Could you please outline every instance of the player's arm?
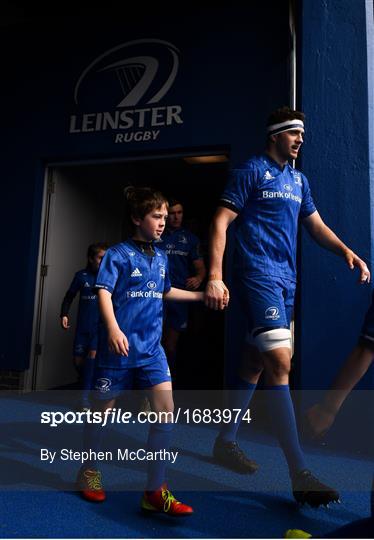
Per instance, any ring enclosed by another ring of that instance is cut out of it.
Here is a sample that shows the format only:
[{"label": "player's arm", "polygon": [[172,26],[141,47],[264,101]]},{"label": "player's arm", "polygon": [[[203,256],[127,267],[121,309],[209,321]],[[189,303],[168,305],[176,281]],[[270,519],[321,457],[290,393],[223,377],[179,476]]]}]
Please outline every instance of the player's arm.
[{"label": "player's arm", "polygon": [[360,272],[360,283],[370,282],[370,272],[365,262],[361,259],[337,237],[337,235],[325,224],[317,211],[314,212],[303,220],[303,224],[306,228],[313,239],[322,247],[344,258],[350,269],[358,268]]},{"label": "player's arm", "polygon": [[120,355],[128,356],[129,346],[127,338],[120,328],[115,317],[112,300],[112,295],[108,290],[102,289],[98,289],[98,299],[100,312],[108,333],[108,343],[110,351]]},{"label": "player's arm", "polygon": [[201,258],[197,259],[195,259],[192,263],[194,267],[195,271],[195,275],[190,277],[186,280],[186,287],[191,290],[195,290],[198,289],[204,279],[206,275],[206,270],[204,260]]},{"label": "player's arm", "polygon": [[164,293],[163,296],[164,300],[171,301],[190,301],[188,302],[195,301],[204,301],[204,293],[196,291],[189,291],[171,287],[168,292]]},{"label": "player's arm", "polygon": [[222,279],[223,271],[222,267],[223,261],[223,257],[226,245],[226,233],[227,229],[237,216],[238,214],[229,208],[223,207],[219,207],[215,214],[210,228],[209,251],[210,267],[207,286],[205,292],[205,304],[209,307],[216,310],[221,310],[228,305],[229,297],[229,292]]},{"label": "player's arm", "polygon": [[62,329],[66,330],[70,327],[69,322],[69,318],[68,316],[71,305],[77,293],[80,289],[79,279],[78,278],[78,274],[76,274],[71,284],[64,297],[61,305],[60,314],[60,322]]}]

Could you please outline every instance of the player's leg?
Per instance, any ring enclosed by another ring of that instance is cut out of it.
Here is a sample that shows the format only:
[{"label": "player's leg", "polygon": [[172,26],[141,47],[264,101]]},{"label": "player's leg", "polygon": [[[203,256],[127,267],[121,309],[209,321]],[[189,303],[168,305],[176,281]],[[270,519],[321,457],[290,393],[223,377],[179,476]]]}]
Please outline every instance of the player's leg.
[{"label": "player's leg", "polygon": [[265,380],[267,392],[267,403],[275,434],[286,458],[293,487],[293,493],[296,500],[301,503],[305,502],[316,507],[339,499],[339,494],[332,488],[323,484],[307,470],[305,457],[300,445],[294,409],[288,382],[291,363],[291,334],[288,327],[290,322],[290,314],[293,302],[295,287],[292,282],[283,280],[278,283],[282,291],[283,305],[281,301],[275,306],[279,311],[279,322],[286,322],[287,328],[265,328],[255,336],[255,341],[262,354],[265,368]]},{"label": "player's leg", "polygon": [[[275,290],[272,283],[261,278],[237,276],[231,293],[237,298],[247,319],[247,336],[243,354],[239,368],[234,368],[232,378],[228,381],[229,389],[226,393],[226,407],[232,409],[236,408],[242,410],[244,415],[247,409],[264,366],[262,357],[254,340],[254,336],[260,327],[264,325],[264,314],[269,306],[273,306],[278,299],[279,294]],[[239,418],[239,422],[232,422],[228,424],[222,424],[220,433],[215,441],[213,452],[215,459],[222,465],[238,472],[245,473],[254,473],[258,468],[258,464],[247,457],[237,443],[237,435],[241,418]]]},{"label": "player's leg", "polygon": [[229,382],[229,389],[226,393],[225,407],[231,410],[240,409],[242,412],[238,417],[236,422],[223,423],[219,434],[215,441],[213,451],[213,455],[216,461],[222,465],[241,473],[248,474],[254,473],[258,468],[258,464],[253,460],[248,458],[237,443],[237,435],[241,420],[246,411],[254,392],[263,368],[263,363],[262,358],[257,349],[247,338],[243,351],[242,360],[239,369],[235,370]]},{"label": "player's leg", "polygon": [[[147,451],[155,454],[160,452],[164,453],[169,452],[172,435],[174,406],[170,373],[165,357],[139,370],[139,386],[148,389],[152,410],[159,415],[159,422],[150,424],[147,443]],[[174,516],[185,516],[193,513],[193,509],[189,506],[176,500],[168,488],[166,481],[166,475],[167,459],[156,459],[148,462],[147,475],[147,485],[141,503],[142,510],[150,513],[159,512]]]},{"label": "player's leg", "polygon": [[334,421],[336,416],[347,396],[365,374],[374,360],[374,302],[367,312],[359,341],[355,348],[351,352],[337,375],[330,388],[325,394],[322,401],[309,409],[306,413],[306,422],[307,432],[314,438],[322,437],[330,428]]}]

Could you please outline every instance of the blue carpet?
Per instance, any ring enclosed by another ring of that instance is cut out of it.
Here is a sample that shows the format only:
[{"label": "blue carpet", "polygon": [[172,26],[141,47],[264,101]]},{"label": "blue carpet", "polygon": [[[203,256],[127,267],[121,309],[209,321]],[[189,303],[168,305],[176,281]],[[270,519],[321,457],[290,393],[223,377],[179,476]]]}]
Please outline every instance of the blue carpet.
[{"label": "blue carpet", "polygon": [[[169,470],[169,483],[178,498],[194,506],[195,514],[188,518],[170,519],[165,516],[144,517],[139,510],[141,490],[145,480],[145,464],[114,461],[101,466],[109,498],[102,504],[91,504],[81,499],[74,490],[74,482],[79,463],[55,461],[51,464],[40,461],[40,447],[57,450],[62,447],[81,449],[81,426],[70,426],[68,430],[40,425],[40,410],[54,410],[53,406],[23,398],[3,399],[0,415],[2,434],[0,475],[2,479],[0,537],[5,538],[35,537],[86,538],[145,538],[280,538],[287,528],[301,528],[319,537],[355,520],[369,517],[371,479],[373,464],[369,459],[359,455],[337,455],[324,448],[306,447],[308,466],[324,481],[340,490],[343,503],[327,509],[298,508],[292,498],[285,460],[281,452],[273,440],[250,427],[240,432],[240,441],[246,452],[262,466],[254,476],[237,475],[216,465],[210,457],[216,431],[211,425],[178,425],[173,436],[173,449],[181,452],[177,460]],[[123,447],[136,448],[144,446],[146,432],[143,426],[116,426],[109,430],[106,439],[109,448]],[[55,410],[63,410],[62,406],[56,406]]]}]

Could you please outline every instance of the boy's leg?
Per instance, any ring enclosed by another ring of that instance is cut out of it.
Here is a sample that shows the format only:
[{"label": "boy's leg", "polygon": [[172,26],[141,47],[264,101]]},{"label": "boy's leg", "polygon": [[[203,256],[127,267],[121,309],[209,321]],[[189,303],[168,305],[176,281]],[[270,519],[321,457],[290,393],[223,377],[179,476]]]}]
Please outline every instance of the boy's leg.
[{"label": "boy's leg", "polygon": [[[171,382],[164,382],[152,387],[148,390],[152,411],[159,413],[165,414],[165,418],[160,418],[159,422],[150,424],[147,443],[147,450],[152,452],[163,451],[169,451],[171,441],[173,425],[171,415],[174,413],[174,405],[172,393],[172,387]],[[148,462],[147,479],[147,484],[146,489],[149,491],[155,490],[165,483],[167,461],[156,460]],[[168,418],[166,416],[166,414],[171,416]]]},{"label": "boy's leg", "polygon": [[[77,484],[83,498],[91,502],[101,502],[105,500],[106,496],[101,483],[101,474],[97,467],[96,459],[93,458],[85,462],[78,474]],[[83,436],[83,450],[90,453],[92,451],[96,455],[101,449],[105,427],[98,423],[89,423],[85,422]],[[96,399],[92,401],[91,412],[101,412],[102,414],[108,409],[114,407],[115,399],[101,401]]]},{"label": "boy's leg", "polygon": [[83,369],[83,378],[82,385],[83,389],[82,396],[82,406],[85,408],[90,408],[90,395],[93,388],[95,368],[95,364],[96,350],[90,350],[87,355],[84,362]]},{"label": "boy's leg", "polygon": [[[114,406],[116,397],[125,389],[132,387],[132,373],[130,369],[119,369],[103,368],[97,367],[95,371],[93,388],[94,387],[91,411],[105,413],[103,412]],[[101,474],[98,470],[95,458],[90,461],[87,461],[81,469],[78,476],[78,483],[81,494],[86,500],[93,502],[102,502],[106,497],[101,482]],[[108,426],[103,426],[99,423],[90,423],[86,422],[84,426],[84,438],[83,442],[84,450],[89,452],[91,450],[96,453],[100,451],[104,434]]]},{"label": "boy's leg", "polygon": [[[174,406],[170,373],[166,360],[162,358],[157,364],[142,368],[141,375],[143,385],[148,387],[152,410],[160,415],[159,422],[150,424],[147,445],[147,450],[164,457],[168,456],[172,435]],[[176,500],[167,487],[166,480],[166,473],[167,459],[156,459],[148,462],[147,475],[147,485],[141,503],[142,510],[149,512],[160,512],[175,516],[185,516],[193,513],[193,508]]]}]

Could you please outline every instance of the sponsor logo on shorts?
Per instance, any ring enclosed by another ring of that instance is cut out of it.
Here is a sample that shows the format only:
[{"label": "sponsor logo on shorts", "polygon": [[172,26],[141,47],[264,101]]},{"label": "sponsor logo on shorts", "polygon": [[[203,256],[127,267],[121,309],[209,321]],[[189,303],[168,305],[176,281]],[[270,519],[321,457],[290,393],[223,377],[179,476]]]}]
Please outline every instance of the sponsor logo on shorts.
[{"label": "sponsor logo on shorts", "polygon": [[155,289],[157,286],[156,282],[152,281],[148,281],[150,282],[147,282],[147,287],[150,289]]},{"label": "sponsor logo on shorts", "polygon": [[272,320],[278,320],[280,317],[278,308],[274,306],[270,306],[272,307],[268,307],[265,312],[265,319]]},{"label": "sponsor logo on shorts", "polygon": [[110,379],[106,378],[98,378],[96,382],[95,389],[98,390],[103,393],[108,392],[112,383],[112,382]]}]

